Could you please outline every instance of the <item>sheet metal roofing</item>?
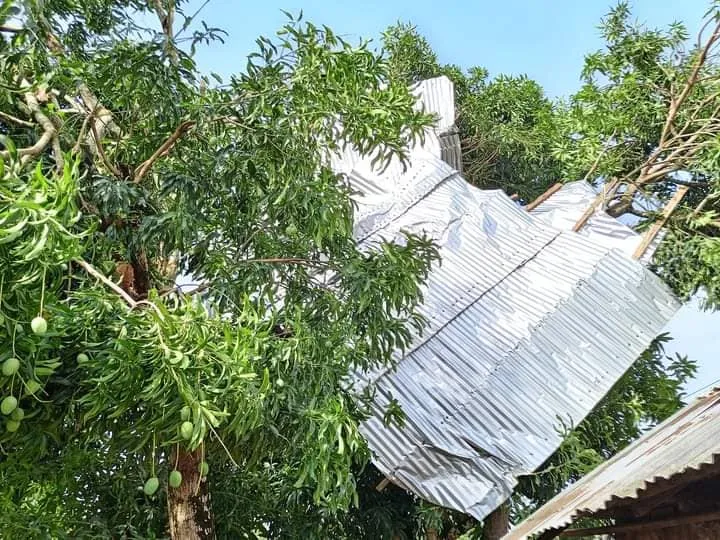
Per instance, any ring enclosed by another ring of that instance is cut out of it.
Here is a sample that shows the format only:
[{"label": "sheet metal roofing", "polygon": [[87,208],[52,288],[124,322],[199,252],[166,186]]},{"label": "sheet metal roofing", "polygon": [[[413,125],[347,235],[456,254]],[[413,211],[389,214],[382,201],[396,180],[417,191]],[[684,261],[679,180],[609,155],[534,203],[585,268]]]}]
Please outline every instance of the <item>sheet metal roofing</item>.
[{"label": "sheet metal roofing", "polygon": [[[442,159],[432,137],[429,144],[411,149],[410,168],[394,167],[379,175],[358,155],[340,156],[335,164],[358,192],[355,232],[360,244],[370,250],[380,240],[402,240],[401,231],[424,232],[438,243],[443,262],[433,269],[425,288],[422,310],[429,323],[423,334],[415,337],[412,347],[398,361],[397,369],[358,374],[358,378],[376,383],[377,397],[374,416],[360,427],[373,452],[375,464],[391,481],[434,503],[483,518],[509,496],[519,476],[535,470],[562,443],[557,419],[580,422],[659,332],[678,307],[674,299],[659,279],[619,250],[584,236],[551,226],[523,210],[501,191],[482,191],[470,185]],[[394,397],[407,415],[404,427],[383,425],[385,407]],[[439,97],[425,107],[451,118]],[[428,84],[437,93],[448,84]]]},{"label": "sheet metal roofing", "polygon": [[[561,189],[554,194],[532,211],[533,215],[547,224],[561,230],[571,230],[576,223],[598,195],[597,191],[586,181],[577,181],[564,184]],[[579,233],[602,245],[618,249],[630,257],[642,241],[642,236],[627,225],[598,208]],[[662,240],[664,231],[655,238],[642,257],[641,262],[648,263]]]},{"label": "sheet metal roofing", "polygon": [[720,388],[690,404],[564,491],[550,501],[504,537],[508,540],[522,539],[549,529],[556,529],[568,525],[580,514],[590,514],[606,508],[612,500],[636,498],[652,484],[660,479],[668,479],[692,469],[697,469],[704,465],[715,463],[720,453]]}]

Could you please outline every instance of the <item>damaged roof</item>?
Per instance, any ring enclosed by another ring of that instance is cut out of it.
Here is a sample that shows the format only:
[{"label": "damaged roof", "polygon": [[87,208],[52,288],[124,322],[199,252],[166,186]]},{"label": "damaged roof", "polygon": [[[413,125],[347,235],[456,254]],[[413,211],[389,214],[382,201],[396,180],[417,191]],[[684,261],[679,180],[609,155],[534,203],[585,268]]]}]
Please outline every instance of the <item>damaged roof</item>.
[{"label": "damaged roof", "polygon": [[[398,361],[397,368],[357,374],[358,382],[374,382],[378,391],[374,416],[360,427],[371,448],[376,466],[393,482],[434,503],[483,518],[510,495],[519,476],[534,471],[562,443],[559,421],[578,424],[662,329],[679,305],[657,276],[616,248],[552,225],[527,212],[500,191],[482,191],[468,184],[443,158],[437,132],[411,149],[408,169],[394,164],[381,173],[373,170],[368,160],[350,152],[336,158],[332,166],[346,174],[357,195],[355,234],[362,247],[372,249],[380,240],[402,240],[402,231],[428,234],[439,246],[442,262],[433,269],[425,286],[422,310],[429,324]],[[439,115],[442,129],[451,131],[455,114],[443,99],[452,99],[452,82],[443,77],[418,85],[417,94],[433,98],[420,104]],[[397,399],[407,417],[404,427],[383,425],[383,415],[391,399]]]},{"label": "damaged roof", "polygon": [[638,497],[653,484],[661,480],[666,480],[706,465],[715,463],[720,452],[720,389],[716,389],[687,406],[551,500],[506,536],[506,540],[523,539],[546,530],[564,528],[582,514],[591,514],[607,508],[610,503],[620,499],[633,499]]}]

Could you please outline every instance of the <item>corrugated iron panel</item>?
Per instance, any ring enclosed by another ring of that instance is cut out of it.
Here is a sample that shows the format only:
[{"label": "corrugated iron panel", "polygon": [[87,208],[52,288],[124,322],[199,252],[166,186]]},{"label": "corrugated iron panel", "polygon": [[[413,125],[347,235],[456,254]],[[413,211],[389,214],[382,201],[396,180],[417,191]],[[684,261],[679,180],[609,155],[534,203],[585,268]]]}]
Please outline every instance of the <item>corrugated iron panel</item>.
[{"label": "corrugated iron panel", "polygon": [[[439,244],[442,263],[434,268],[426,285],[422,310],[429,322],[422,336],[415,336],[410,350],[398,362],[397,369],[357,374],[357,384],[375,382],[378,390],[374,416],[361,427],[374,454],[374,462],[391,480],[432,502],[482,518],[509,496],[518,475],[532,472],[560,445],[558,417],[578,424],[663,327],[678,306],[670,293],[654,275],[610,246],[549,225],[525,211],[499,191],[482,191],[468,184],[452,167],[441,160],[441,143],[436,135],[426,144],[413,147],[409,169],[393,165],[383,173],[370,169],[369,161],[351,153],[335,160],[336,171],[344,172],[357,195],[355,234],[364,249],[371,249],[379,240],[402,241],[402,231],[425,233]],[[421,83],[416,90],[428,109],[439,113],[442,131],[453,124],[452,85],[445,77]],[[408,419],[404,428],[383,426],[382,417],[391,398],[398,399]]]},{"label": "corrugated iron panel", "polygon": [[440,135],[440,141],[441,157],[444,162],[448,164],[462,175],[463,169],[460,135],[455,128]]},{"label": "corrugated iron panel", "polygon": [[443,133],[451,129],[455,123],[455,113],[454,86],[448,77],[443,76],[422,81],[413,86],[412,91],[418,98],[418,102],[423,106],[426,112],[435,113],[439,118],[437,129],[437,133]]},{"label": "corrugated iron panel", "polygon": [[[547,224],[558,229],[570,231],[598,195],[594,188],[586,180],[565,183],[562,188],[532,211],[533,215]],[[605,213],[602,209],[598,209],[579,233],[600,244],[618,249],[627,255],[631,257],[642,240],[642,236],[625,224]],[[664,231],[654,239],[641,259],[642,264],[649,264],[655,251],[664,237]]]},{"label": "corrugated iron panel", "polygon": [[[408,188],[403,201],[388,207],[362,225],[367,248],[380,239],[395,240],[402,231],[425,232],[441,246],[442,264],[431,273],[422,310],[430,322],[423,335],[417,337],[395,371],[365,374],[377,384],[379,399],[375,416],[361,427],[375,455],[375,463],[390,479],[431,501],[483,518],[512,492],[517,476],[535,470],[561,444],[557,416],[576,423],[582,420],[663,327],[677,306],[660,281],[636,262],[577,234],[561,232],[537,222],[499,191],[481,191],[469,185],[445,164],[431,156],[422,156],[423,166],[436,172]],[[381,413],[391,398],[397,399],[407,416],[406,428],[384,427]]]},{"label": "corrugated iron panel", "polygon": [[507,535],[508,540],[523,539],[546,530],[561,528],[571,523],[580,513],[589,514],[605,509],[612,499],[637,498],[640,492],[659,479],[667,479],[691,469],[697,469],[703,465],[713,463],[720,454],[720,390],[716,389],[704,397],[687,406],[550,501]]}]

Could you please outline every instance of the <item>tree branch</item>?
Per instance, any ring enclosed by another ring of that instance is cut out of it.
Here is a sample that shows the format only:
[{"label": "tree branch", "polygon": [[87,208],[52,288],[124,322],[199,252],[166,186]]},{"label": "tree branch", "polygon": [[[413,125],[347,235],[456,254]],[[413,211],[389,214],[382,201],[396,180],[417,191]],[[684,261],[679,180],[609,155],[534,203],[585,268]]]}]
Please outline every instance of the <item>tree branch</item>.
[{"label": "tree branch", "polygon": [[702,49],[694,65],[690,75],[683,89],[677,99],[671,99],[670,109],[662,130],[659,147],[662,147],[666,141],[671,125],[675,118],[678,111],[688,96],[697,81],[699,74],[707,59],[709,51],[720,36],[720,23],[718,23]]},{"label": "tree branch", "polygon": [[177,65],[179,60],[177,50],[174,43],[173,29],[175,10],[175,0],[167,0],[167,10],[163,5],[162,0],[152,0],[151,2],[160,22],[162,30],[165,35],[165,47],[168,57],[173,65]]},{"label": "tree branch", "polygon": [[169,152],[179,139],[196,124],[194,121],[185,121],[180,124],[169,138],[146,160],[136,168],[133,183],[140,183],[144,177],[153,165],[160,157]]},{"label": "tree branch", "polygon": [[26,121],[6,113],[0,111],[0,119],[10,123],[25,127],[33,127],[34,125],[32,122]]},{"label": "tree branch", "polygon": [[105,166],[109,169],[112,174],[118,178],[122,178],[122,174],[120,172],[108,159],[101,142],[100,136],[97,130],[96,124],[91,119],[89,124],[95,142],[95,146],[99,155]]},{"label": "tree branch", "polygon": [[86,272],[100,281],[117,294],[132,308],[137,307],[138,303],[118,285],[105,276],[91,265],[82,259],[78,259],[74,261],[87,271]]}]

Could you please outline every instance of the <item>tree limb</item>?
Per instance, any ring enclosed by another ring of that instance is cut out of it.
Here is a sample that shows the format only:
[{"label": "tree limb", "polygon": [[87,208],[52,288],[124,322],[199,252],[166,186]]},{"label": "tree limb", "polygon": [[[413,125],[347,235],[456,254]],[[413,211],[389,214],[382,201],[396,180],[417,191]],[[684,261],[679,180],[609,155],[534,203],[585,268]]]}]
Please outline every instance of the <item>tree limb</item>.
[{"label": "tree limb", "polygon": [[105,166],[109,169],[112,174],[118,178],[122,178],[122,174],[120,172],[108,159],[101,142],[100,136],[97,130],[96,124],[90,119],[89,125],[95,142],[95,146],[99,155]]},{"label": "tree limb", "polygon": [[169,138],[146,160],[136,168],[133,181],[135,183],[140,183],[144,177],[153,165],[160,157],[169,152],[179,139],[196,124],[194,121],[185,121],[180,124]]},{"label": "tree limb", "polygon": [[0,119],[10,123],[25,127],[33,127],[34,125],[32,122],[26,121],[6,113],[0,111]]},{"label": "tree limb", "polygon": [[74,261],[83,268],[89,274],[97,279],[121,297],[131,308],[135,308],[139,304],[133,298],[118,285],[105,276],[91,265],[82,259],[78,259]]}]

